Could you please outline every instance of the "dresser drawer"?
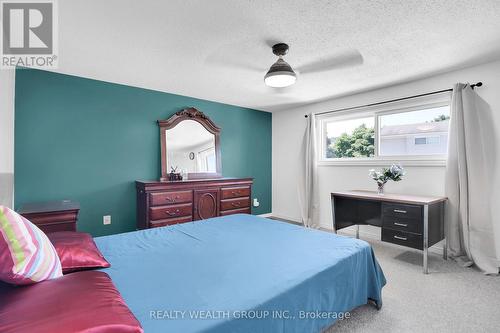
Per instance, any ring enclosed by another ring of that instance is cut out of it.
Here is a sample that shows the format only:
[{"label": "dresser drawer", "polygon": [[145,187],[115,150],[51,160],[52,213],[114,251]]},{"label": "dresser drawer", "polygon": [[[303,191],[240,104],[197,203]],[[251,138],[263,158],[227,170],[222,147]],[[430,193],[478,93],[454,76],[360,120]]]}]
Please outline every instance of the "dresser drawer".
[{"label": "dresser drawer", "polygon": [[415,205],[398,204],[390,203],[383,203],[382,208],[384,217],[387,216],[391,216],[399,218],[404,218],[418,220],[418,221],[422,219],[422,207]]},{"label": "dresser drawer", "polygon": [[149,210],[149,217],[151,221],[156,220],[162,220],[168,218],[187,216],[192,217],[192,203],[186,204],[181,204],[165,206],[151,207]]},{"label": "dresser drawer", "polygon": [[54,232],[65,231],[76,231],[76,222],[56,222],[52,223],[36,224],[36,226],[46,234]]},{"label": "dresser drawer", "polygon": [[220,216],[225,216],[235,214],[250,214],[251,212],[250,206],[246,208],[235,209],[223,211],[220,212]]},{"label": "dresser drawer", "polygon": [[77,219],[78,212],[50,212],[52,213],[29,214],[20,214],[31,222],[35,224],[42,224],[58,222],[75,222]]},{"label": "dresser drawer", "polygon": [[414,233],[418,234],[422,234],[423,230],[423,221],[415,219],[409,219],[401,217],[397,217],[389,215],[384,215],[382,223],[384,228],[389,228],[395,230]]},{"label": "dresser drawer", "polygon": [[391,229],[386,228],[382,228],[382,241],[388,242],[400,245],[417,249],[422,250],[423,248],[423,240],[422,235],[420,235],[408,232],[399,231]]},{"label": "dresser drawer", "polygon": [[238,198],[221,200],[220,210],[230,210],[234,209],[250,207],[250,198],[248,197],[244,197],[242,198]]},{"label": "dresser drawer", "polygon": [[61,231],[76,231],[76,226],[78,211],[61,211],[59,212],[28,213],[20,214],[37,226],[40,229],[46,233],[56,232]]},{"label": "dresser drawer", "polygon": [[249,186],[242,186],[240,187],[231,187],[221,188],[221,199],[227,199],[241,197],[249,197],[251,191]]},{"label": "dresser drawer", "polygon": [[174,204],[181,203],[188,203],[192,202],[193,198],[193,191],[173,191],[171,192],[157,192],[149,194],[149,200],[150,206],[158,206]]},{"label": "dresser drawer", "polygon": [[183,217],[178,217],[153,221],[150,222],[149,225],[150,228],[166,226],[171,225],[179,224],[189,222],[193,221],[192,220],[192,216],[185,216]]}]

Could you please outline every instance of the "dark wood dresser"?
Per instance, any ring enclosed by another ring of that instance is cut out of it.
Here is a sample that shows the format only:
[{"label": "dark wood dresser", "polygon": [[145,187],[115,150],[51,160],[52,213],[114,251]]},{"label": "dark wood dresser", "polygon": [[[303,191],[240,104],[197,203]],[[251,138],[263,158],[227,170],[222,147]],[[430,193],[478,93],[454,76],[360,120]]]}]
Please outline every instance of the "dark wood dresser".
[{"label": "dark wood dresser", "polygon": [[137,223],[138,229],[157,227],[205,219],[213,217],[241,213],[251,213],[251,189],[253,182],[253,178],[221,178],[217,179],[198,179],[166,182],[154,181],[136,181],[137,201]]},{"label": "dark wood dresser", "polygon": [[76,231],[77,227],[77,220],[80,207],[79,203],[68,200],[62,200],[62,201],[31,203],[24,204],[17,212],[33,223],[39,228],[46,233],[61,231]]},{"label": "dark wood dresser", "polygon": [[[447,199],[446,197],[430,197],[396,194],[379,194],[369,191],[331,192],[334,231],[354,225],[365,224],[382,227],[382,241],[396,244],[416,249],[423,250],[423,271],[427,275],[428,248],[445,238],[443,250],[443,258],[447,259],[446,246],[446,240],[444,230],[444,205]],[[359,238],[359,226],[355,236]]]}]

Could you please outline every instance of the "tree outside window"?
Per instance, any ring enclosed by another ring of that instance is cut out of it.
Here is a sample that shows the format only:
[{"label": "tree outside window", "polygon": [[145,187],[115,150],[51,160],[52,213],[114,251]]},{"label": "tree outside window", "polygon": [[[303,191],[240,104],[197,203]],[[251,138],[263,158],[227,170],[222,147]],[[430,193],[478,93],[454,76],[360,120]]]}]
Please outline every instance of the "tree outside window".
[{"label": "tree outside window", "polygon": [[338,137],[327,137],[327,145],[326,158],[346,158],[373,157],[375,152],[374,127],[369,127],[363,123],[354,129],[351,134],[344,132]]}]

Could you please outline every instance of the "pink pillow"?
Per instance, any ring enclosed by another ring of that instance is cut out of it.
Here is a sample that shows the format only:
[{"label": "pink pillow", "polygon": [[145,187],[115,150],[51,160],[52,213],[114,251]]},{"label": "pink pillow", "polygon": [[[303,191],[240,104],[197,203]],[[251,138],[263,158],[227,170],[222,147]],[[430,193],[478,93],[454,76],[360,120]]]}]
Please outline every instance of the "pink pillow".
[{"label": "pink pillow", "polygon": [[67,273],[82,270],[98,268],[105,268],[110,267],[110,265],[98,249],[90,234],[81,232],[67,231],[63,231],[59,232],[54,232],[47,235],[56,250],[61,262],[63,273]]},{"label": "pink pillow", "polygon": [[53,246],[45,234],[37,227],[19,214],[4,206],[0,206],[0,280],[9,283],[18,285],[35,283],[46,280],[54,279],[62,276],[61,263]]},{"label": "pink pillow", "polygon": [[58,279],[34,285],[17,287],[4,285],[5,289],[0,285],[0,333],[23,333],[27,332],[46,333],[142,333],[143,329],[124,301],[108,275],[104,272],[86,271],[66,275]]}]

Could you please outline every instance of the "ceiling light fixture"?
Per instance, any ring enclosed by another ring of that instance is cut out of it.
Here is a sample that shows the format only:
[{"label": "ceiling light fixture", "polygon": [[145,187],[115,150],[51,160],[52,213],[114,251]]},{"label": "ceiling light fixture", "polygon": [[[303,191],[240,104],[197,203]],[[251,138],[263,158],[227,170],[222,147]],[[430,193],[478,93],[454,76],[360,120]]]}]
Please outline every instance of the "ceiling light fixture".
[{"label": "ceiling light fixture", "polygon": [[289,46],[284,43],[279,43],[272,46],[273,53],[280,58],[270,67],[269,71],[265,74],[264,80],[266,85],[275,88],[281,88],[289,86],[294,84],[297,78],[296,74],[291,67],[287,62],[283,60],[283,56],[288,52]]}]

